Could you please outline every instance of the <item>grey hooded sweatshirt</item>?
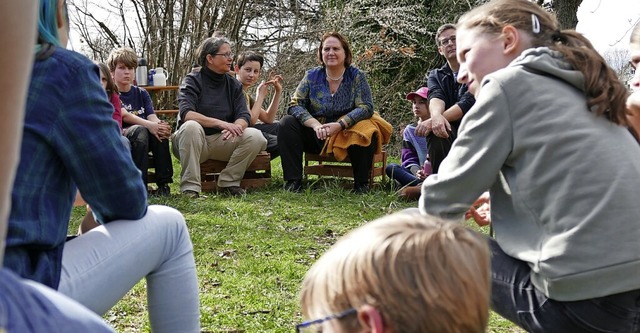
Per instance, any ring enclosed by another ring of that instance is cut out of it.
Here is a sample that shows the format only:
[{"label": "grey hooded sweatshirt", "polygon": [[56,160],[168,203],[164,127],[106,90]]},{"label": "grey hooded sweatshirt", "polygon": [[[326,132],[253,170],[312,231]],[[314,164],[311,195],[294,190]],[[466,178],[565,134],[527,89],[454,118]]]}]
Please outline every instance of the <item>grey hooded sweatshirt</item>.
[{"label": "grey hooded sweatshirt", "polygon": [[476,198],[489,188],[491,197],[491,216],[497,242],[506,254],[530,264],[533,285],[550,298],[560,301],[582,300],[640,289],[640,147],[628,130],[590,112],[586,104],[583,75],[564,61],[561,54],[546,48],[528,49],[507,67],[485,77],[474,107],[467,113],[461,125],[458,138],[437,173],[424,180],[419,206],[423,213],[459,220]]}]

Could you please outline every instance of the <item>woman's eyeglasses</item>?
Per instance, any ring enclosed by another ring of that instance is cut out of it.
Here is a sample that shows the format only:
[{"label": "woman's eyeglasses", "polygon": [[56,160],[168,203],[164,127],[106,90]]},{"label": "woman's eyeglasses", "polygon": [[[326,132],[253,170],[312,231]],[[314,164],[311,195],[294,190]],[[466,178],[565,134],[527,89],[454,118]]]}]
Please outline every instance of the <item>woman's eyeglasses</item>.
[{"label": "woman's eyeglasses", "polygon": [[354,314],[358,311],[354,308],[349,309],[344,311],[340,313],[327,316],[323,318],[307,321],[304,322],[296,326],[296,333],[314,333],[321,332],[321,327],[322,323],[328,320],[339,319],[343,318],[352,314]]},{"label": "woman's eyeglasses", "polygon": [[226,53],[220,53],[212,54],[215,56],[219,55],[224,56],[229,59],[233,59],[234,55],[234,53],[228,52]]}]

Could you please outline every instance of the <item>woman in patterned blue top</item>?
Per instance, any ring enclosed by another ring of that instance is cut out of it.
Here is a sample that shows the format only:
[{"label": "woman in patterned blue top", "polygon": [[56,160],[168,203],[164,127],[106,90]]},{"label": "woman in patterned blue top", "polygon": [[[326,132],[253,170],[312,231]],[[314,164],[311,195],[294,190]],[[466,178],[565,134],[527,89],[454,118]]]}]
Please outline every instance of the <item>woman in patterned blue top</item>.
[{"label": "woman in patterned blue top", "polygon": [[[322,150],[326,139],[353,125],[362,120],[371,118],[374,112],[374,108],[370,88],[363,72],[351,65],[352,55],[349,44],[345,37],[335,31],[323,34],[317,54],[320,66],[309,70],[299,84],[289,106],[288,115],[281,119],[278,137],[281,153],[281,158],[286,190],[297,192],[302,191],[302,160],[303,152],[318,153]],[[352,145],[348,148],[348,154],[352,162],[355,192],[367,192],[369,188],[368,175],[377,141],[375,136],[368,147]]]}]

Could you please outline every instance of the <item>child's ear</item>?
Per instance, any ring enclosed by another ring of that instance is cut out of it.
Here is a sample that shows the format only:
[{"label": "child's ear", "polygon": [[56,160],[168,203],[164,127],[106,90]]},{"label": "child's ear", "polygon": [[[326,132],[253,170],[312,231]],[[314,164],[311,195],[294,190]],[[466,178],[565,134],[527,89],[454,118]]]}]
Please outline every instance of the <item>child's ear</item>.
[{"label": "child's ear", "polygon": [[237,74],[240,70],[240,69],[237,64],[235,65],[234,66],[234,70]]},{"label": "child's ear", "polygon": [[384,322],[383,324],[382,318],[378,310],[374,307],[370,305],[364,305],[359,307],[357,311],[357,315],[359,323],[362,328],[362,332],[371,333],[381,333],[385,332]]},{"label": "child's ear", "polygon": [[519,48],[520,38],[521,37],[519,32],[514,26],[510,25],[506,25],[502,30],[503,48],[505,54],[511,54],[518,51]]},{"label": "child's ear", "polygon": [[67,19],[65,13],[65,0],[58,0],[56,12],[57,26],[58,30],[66,27],[66,21]]}]

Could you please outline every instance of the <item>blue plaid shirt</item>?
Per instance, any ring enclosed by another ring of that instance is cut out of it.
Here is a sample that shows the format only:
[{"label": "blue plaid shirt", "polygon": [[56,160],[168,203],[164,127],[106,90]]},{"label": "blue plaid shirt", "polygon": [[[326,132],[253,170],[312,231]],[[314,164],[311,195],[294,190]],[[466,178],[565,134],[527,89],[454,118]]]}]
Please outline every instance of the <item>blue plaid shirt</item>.
[{"label": "blue plaid shirt", "polygon": [[374,112],[374,108],[371,91],[364,73],[353,66],[349,66],[345,71],[342,83],[332,97],[327,80],[325,67],[317,67],[309,70],[299,84],[289,105],[288,113],[296,118],[302,123],[312,118],[316,118],[322,123],[334,122],[346,114],[345,121],[349,127],[361,120],[371,118]]},{"label": "blue plaid shirt", "polygon": [[70,213],[76,192],[76,184],[86,202],[90,204],[99,222],[105,223],[118,219],[140,219],[146,212],[146,189],[126,147],[121,143],[118,125],[112,118],[113,108],[100,84],[98,67],[87,58],[75,52],[56,47],[52,54],[44,60],[35,60],[29,88],[20,158],[12,193],[12,203],[9,221],[4,265],[23,277],[38,281],[55,289],[59,283],[61,268],[62,252],[68,230]]}]

